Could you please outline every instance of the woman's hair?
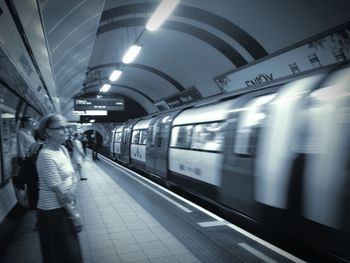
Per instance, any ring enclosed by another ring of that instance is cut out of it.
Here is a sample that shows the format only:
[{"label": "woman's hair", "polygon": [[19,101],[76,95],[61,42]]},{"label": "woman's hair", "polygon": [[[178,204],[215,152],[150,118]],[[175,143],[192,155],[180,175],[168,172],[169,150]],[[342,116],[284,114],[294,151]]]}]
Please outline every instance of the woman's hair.
[{"label": "woman's hair", "polygon": [[39,135],[40,139],[44,140],[48,138],[49,137],[46,130],[51,126],[51,124],[64,120],[65,122],[65,118],[61,115],[57,114],[47,114],[40,119],[39,125],[37,130]]}]

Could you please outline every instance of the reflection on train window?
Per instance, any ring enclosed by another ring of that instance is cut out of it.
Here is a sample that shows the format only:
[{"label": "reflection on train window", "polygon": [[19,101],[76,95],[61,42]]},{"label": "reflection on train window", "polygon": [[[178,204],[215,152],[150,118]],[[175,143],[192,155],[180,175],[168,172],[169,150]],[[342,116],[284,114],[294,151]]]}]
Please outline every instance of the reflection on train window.
[{"label": "reflection on train window", "polygon": [[122,139],[122,133],[120,132],[119,131],[116,135],[116,142],[120,143]]},{"label": "reflection on train window", "polygon": [[144,129],[140,131],[140,144],[146,145],[147,141],[147,131],[148,130]]},{"label": "reflection on train window", "polygon": [[193,149],[211,151],[222,151],[224,135],[223,134],[223,129],[225,125],[226,124],[217,122],[215,123],[209,123],[196,125],[193,131],[193,134],[191,148]]},{"label": "reflection on train window", "polygon": [[130,143],[135,144],[139,144],[140,131],[138,130],[134,131],[133,130],[132,137],[132,142]]},{"label": "reflection on train window", "polygon": [[172,129],[171,136],[171,142],[170,146],[174,147],[183,148],[190,148],[191,139],[192,133],[193,125],[189,125],[185,126],[177,126]]},{"label": "reflection on train window", "polygon": [[238,119],[235,143],[234,148],[234,153],[247,156],[255,156],[256,149],[260,128],[264,121],[266,117],[266,107],[271,100],[275,97],[275,94],[255,98],[249,101],[244,107],[246,110],[241,112]]},{"label": "reflection on train window", "polygon": [[157,126],[156,126],[150,130],[152,130],[152,135],[151,146],[154,146],[155,142],[156,134]]},{"label": "reflection on train window", "polygon": [[127,131],[126,129],[123,131],[122,138],[123,136],[122,141],[124,143],[128,142],[127,141]]}]

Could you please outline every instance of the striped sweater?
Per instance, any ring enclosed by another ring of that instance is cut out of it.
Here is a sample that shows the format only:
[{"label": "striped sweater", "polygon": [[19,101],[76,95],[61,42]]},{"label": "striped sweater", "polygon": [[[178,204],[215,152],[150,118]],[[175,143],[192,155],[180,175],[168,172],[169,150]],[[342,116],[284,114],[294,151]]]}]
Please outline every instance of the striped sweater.
[{"label": "striped sweater", "polygon": [[50,210],[58,208],[63,207],[58,198],[55,192],[51,190],[53,186],[60,185],[64,190],[68,190],[72,188],[76,180],[74,171],[68,152],[62,145],[59,150],[53,150],[43,147],[39,154],[36,162],[36,166],[39,178],[39,198],[37,208],[44,210]]}]

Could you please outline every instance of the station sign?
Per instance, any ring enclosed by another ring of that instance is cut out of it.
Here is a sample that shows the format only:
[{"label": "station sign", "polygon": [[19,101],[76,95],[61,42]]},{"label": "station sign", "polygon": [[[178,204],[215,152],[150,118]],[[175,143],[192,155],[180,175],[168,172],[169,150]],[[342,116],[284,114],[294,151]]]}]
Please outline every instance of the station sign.
[{"label": "station sign", "polygon": [[193,86],[193,87],[166,98],[161,101],[156,102],[155,104],[158,108],[160,111],[177,107],[195,101],[200,100],[202,97],[201,93],[197,90],[197,88]]},{"label": "station sign", "polygon": [[123,98],[74,98],[74,111],[80,111],[95,110],[116,111],[123,111],[125,107],[125,103]]}]

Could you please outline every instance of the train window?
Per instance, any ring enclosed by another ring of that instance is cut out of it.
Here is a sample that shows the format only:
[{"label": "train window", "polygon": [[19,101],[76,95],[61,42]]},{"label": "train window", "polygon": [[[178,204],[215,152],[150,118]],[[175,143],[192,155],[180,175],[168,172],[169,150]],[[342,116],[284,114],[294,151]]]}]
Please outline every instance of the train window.
[{"label": "train window", "polygon": [[122,143],[126,143],[127,141],[127,130],[125,130],[127,129],[123,130],[122,135]]},{"label": "train window", "polygon": [[141,130],[140,133],[140,144],[146,145],[147,141],[147,130],[143,129],[145,130]]},{"label": "train window", "polygon": [[122,133],[120,132],[119,131],[116,135],[116,142],[120,143],[122,139]]},{"label": "train window", "polygon": [[132,137],[132,142],[130,143],[135,144],[139,144],[140,131],[139,130],[135,130],[134,132],[133,130]]},{"label": "train window", "polygon": [[193,127],[193,125],[189,125],[185,126],[177,126],[172,129],[171,136],[171,142],[170,146],[172,147],[185,148],[190,148],[191,139]]},{"label": "train window", "polygon": [[217,122],[215,123],[199,124],[194,127],[191,148],[194,149],[210,151],[222,151],[224,135],[223,134],[223,129],[225,125],[226,124],[222,123]]},{"label": "train window", "polygon": [[245,110],[240,113],[237,126],[235,143],[234,148],[234,153],[247,156],[255,156],[255,154],[258,138],[259,133],[259,129],[263,122],[266,116],[265,111],[266,113],[265,107],[275,96],[275,94],[255,98],[249,101],[245,106]]}]

